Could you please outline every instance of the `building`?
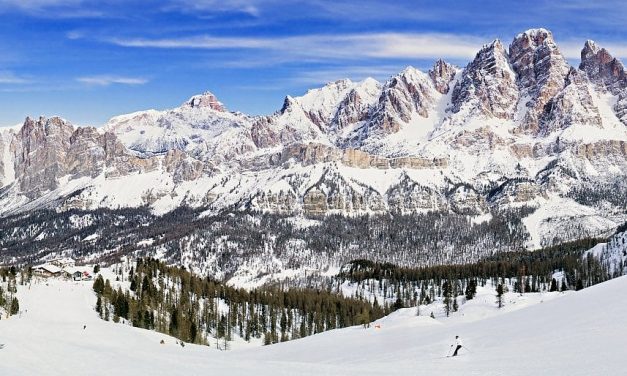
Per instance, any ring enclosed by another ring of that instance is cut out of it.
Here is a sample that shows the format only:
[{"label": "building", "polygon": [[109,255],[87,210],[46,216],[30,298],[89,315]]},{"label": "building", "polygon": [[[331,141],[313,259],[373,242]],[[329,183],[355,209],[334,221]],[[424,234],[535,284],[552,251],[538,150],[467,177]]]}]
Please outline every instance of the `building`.
[{"label": "building", "polygon": [[52,277],[58,277],[64,275],[63,270],[59,267],[55,265],[49,264],[41,264],[43,265],[38,265],[32,268],[34,275],[43,277],[47,278]]},{"label": "building", "polygon": [[78,267],[76,267],[69,271],[71,278],[75,281],[89,281],[93,279],[93,278],[89,271],[88,271],[83,267],[84,268]]},{"label": "building", "polygon": [[48,263],[54,265],[62,269],[73,268],[75,265],[75,260],[71,258],[60,258],[51,261]]}]

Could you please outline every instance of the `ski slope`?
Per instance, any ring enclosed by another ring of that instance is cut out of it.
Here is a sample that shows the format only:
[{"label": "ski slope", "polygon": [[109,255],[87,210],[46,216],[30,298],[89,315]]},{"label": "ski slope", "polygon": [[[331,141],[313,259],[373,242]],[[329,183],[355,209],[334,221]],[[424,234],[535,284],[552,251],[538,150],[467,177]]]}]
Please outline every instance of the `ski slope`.
[{"label": "ski slope", "polygon": [[[175,339],[158,333],[100,320],[92,308],[96,300],[89,282],[51,281],[18,288],[22,315],[0,320],[0,344],[6,344],[0,351],[0,375],[64,375],[70,373],[96,375],[197,375],[201,374],[264,375],[523,375],[541,374],[562,375],[614,375],[627,373],[624,363],[625,348],[627,300],[623,299],[627,286],[627,277],[622,277],[581,291],[565,293],[547,300],[530,299],[536,304],[524,304],[524,300],[515,303],[523,308],[498,310],[486,299],[467,304],[455,317],[432,319],[427,316],[415,317],[415,309],[400,310],[367,329],[355,327],[332,331],[299,340],[266,347],[244,349],[225,352],[204,346],[187,345],[183,348],[175,343]],[[460,335],[471,352],[462,350],[458,358],[444,358],[456,334]]]}]

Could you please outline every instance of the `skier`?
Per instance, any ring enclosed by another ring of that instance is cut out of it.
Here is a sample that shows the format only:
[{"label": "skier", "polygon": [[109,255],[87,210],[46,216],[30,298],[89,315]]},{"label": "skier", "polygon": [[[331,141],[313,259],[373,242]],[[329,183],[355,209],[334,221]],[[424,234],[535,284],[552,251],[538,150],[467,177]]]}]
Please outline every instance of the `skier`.
[{"label": "skier", "polygon": [[[456,347],[454,352],[452,356],[457,356],[458,352],[463,346],[461,338],[458,336],[456,336]],[[451,347],[453,346],[455,345],[451,345]]]}]

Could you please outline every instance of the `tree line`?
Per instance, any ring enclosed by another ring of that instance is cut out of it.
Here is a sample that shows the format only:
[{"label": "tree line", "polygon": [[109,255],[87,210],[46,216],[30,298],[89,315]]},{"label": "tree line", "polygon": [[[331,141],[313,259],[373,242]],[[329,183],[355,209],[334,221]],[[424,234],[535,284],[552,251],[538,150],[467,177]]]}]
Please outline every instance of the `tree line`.
[{"label": "tree line", "polygon": [[[605,239],[588,238],[534,251],[519,251],[498,253],[473,263],[419,267],[405,267],[363,259],[355,260],[344,266],[333,282],[336,288],[347,282],[358,285],[361,294],[374,293],[394,301],[396,308],[428,304],[439,298],[443,298],[445,313],[458,310],[453,305],[458,303],[451,298],[464,294],[467,300],[473,299],[478,285],[485,286],[489,281],[496,289],[499,305],[502,305],[501,296],[510,288],[519,293],[550,291],[579,290],[618,276],[617,272],[612,270],[611,266],[603,262],[591,254],[583,255],[586,251]],[[561,273],[560,282],[554,278],[555,273]]]},{"label": "tree line", "polygon": [[95,309],[104,320],[121,321],[137,327],[154,330],[179,338],[184,342],[211,345],[224,349],[229,348],[229,342],[237,336],[247,341],[257,339],[267,345],[303,337],[333,329],[361,324],[365,325],[389,313],[392,308],[362,299],[346,297],[326,289],[300,288],[290,288],[279,285],[260,287],[249,291],[232,287],[210,278],[199,277],[182,267],[168,266],[164,262],[149,258],[140,258],[121,280],[130,283],[126,289],[100,275],[94,281],[93,288],[98,297]]},{"label": "tree line", "polygon": [[[19,300],[15,295],[17,292],[17,276],[19,271],[14,267],[10,267],[8,268],[0,268],[0,279],[2,282],[0,285],[0,309],[4,310],[5,318],[19,313]],[[2,312],[0,312],[0,319],[3,317]],[[24,277],[22,274],[22,281]]]}]

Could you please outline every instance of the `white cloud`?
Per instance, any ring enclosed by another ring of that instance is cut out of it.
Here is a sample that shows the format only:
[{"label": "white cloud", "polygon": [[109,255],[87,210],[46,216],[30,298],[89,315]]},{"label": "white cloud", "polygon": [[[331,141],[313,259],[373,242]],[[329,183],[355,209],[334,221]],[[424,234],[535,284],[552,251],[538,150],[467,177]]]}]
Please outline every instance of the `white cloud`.
[{"label": "white cloud", "polygon": [[15,8],[32,11],[35,10],[41,10],[46,8],[55,7],[65,7],[76,6],[81,4],[83,0],[0,0],[0,8]]},{"label": "white cloud", "polygon": [[5,71],[0,71],[0,84],[27,84],[32,82],[31,80],[23,77],[18,76],[11,72]]},{"label": "white cloud", "polygon": [[20,12],[34,17],[52,19],[96,18],[101,18],[105,17],[104,7],[100,8],[98,2],[91,0],[0,0],[0,13],[5,12]]},{"label": "white cloud", "polygon": [[88,85],[101,86],[108,86],[112,84],[131,85],[141,85],[145,84],[149,81],[144,78],[127,77],[106,75],[100,75],[96,76],[90,76],[80,77],[75,80],[79,82]]},{"label": "white cloud", "polygon": [[475,36],[435,33],[367,33],[358,34],[324,35],[320,34],[274,38],[262,37],[219,37],[206,35],[178,38],[151,39],[145,38],[113,38],[108,41],[119,46],[149,48],[184,49],[204,49],[211,50],[228,49],[232,50],[245,49],[265,50],[289,58],[286,60],[313,59],[342,59],[355,60],[367,58],[471,58],[485,41]]},{"label": "white cloud", "polygon": [[253,16],[259,16],[260,11],[259,8],[261,2],[253,0],[197,0],[193,1],[183,0],[173,0],[169,6],[165,7],[166,10],[177,10],[185,12],[206,12],[210,13],[227,12],[235,12],[244,13]]}]

